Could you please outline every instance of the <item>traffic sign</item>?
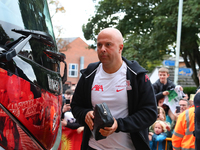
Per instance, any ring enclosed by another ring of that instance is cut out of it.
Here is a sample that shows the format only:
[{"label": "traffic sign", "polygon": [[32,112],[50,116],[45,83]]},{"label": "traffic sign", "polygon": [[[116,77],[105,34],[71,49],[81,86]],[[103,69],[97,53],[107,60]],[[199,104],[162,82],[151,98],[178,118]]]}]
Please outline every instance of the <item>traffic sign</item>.
[{"label": "traffic sign", "polygon": [[175,66],[175,61],[173,60],[164,60],[163,63],[163,65],[168,66]]},{"label": "traffic sign", "polygon": [[190,68],[179,68],[179,75],[186,76],[191,76],[193,73],[192,69]]}]

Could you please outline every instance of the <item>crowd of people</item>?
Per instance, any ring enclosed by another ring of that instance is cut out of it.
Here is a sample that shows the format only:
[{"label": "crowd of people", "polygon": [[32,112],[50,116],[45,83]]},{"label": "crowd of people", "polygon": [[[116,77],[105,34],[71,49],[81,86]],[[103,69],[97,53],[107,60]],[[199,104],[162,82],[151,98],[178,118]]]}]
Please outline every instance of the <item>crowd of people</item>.
[{"label": "crowd of people", "polygon": [[[185,149],[190,150],[195,150],[195,137],[193,131],[195,130],[194,125],[195,112],[194,103],[193,95],[189,98],[187,94],[183,93],[183,89],[180,85],[179,87],[179,93],[174,89],[176,89],[177,86],[172,82],[168,79],[169,75],[169,72],[167,68],[163,67],[161,67],[158,72],[159,79],[153,84],[154,89],[158,105],[158,116],[157,120],[163,121],[165,128],[169,128],[166,132],[166,136],[161,136],[164,138],[152,138],[155,134],[159,137],[158,135],[162,135],[164,132],[165,134],[164,130],[162,130],[162,134],[160,133],[152,132],[150,126],[149,135],[151,150],[155,150],[155,143],[153,146],[151,143],[154,142],[159,142],[157,146],[159,146],[158,150],[165,150],[165,143],[166,145],[165,139],[168,138],[166,137],[171,138],[171,142],[168,142],[168,150],[181,150]],[[177,93],[177,97],[179,98],[172,99],[174,103],[170,102],[172,106],[170,106],[168,101],[171,99],[165,99],[170,95],[170,92],[175,90],[176,91]],[[173,106],[175,109],[175,111],[172,111]],[[161,108],[163,108],[165,113],[164,114]],[[160,116],[164,116],[165,117],[160,117]],[[165,118],[166,116],[166,119],[162,119]]]},{"label": "crowd of people", "polygon": [[83,132],[84,128],[84,127],[79,124],[74,117],[71,111],[71,107],[70,104],[72,100],[73,95],[73,91],[70,89],[68,89],[68,91],[67,89],[63,95],[62,108],[61,113],[62,111],[61,119],[61,123],[63,127],[66,127],[72,129],[76,129],[77,131],[77,133],[79,133]]},{"label": "crowd of people", "polygon": [[[135,61],[130,61],[123,57],[122,58],[123,42],[123,38],[121,32],[114,28],[106,28],[101,30],[97,38],[97,51],[99,62],[89,64],[86,69],[81,70],[82,74],[74,92],[66,91],[65,95],[63,98],[62,117],[62,125],[70,128],[77,129],[77,132],[83,132],[83,136],[81,148],[83,150],[99,150],[112,149],[135,150],[165,150],[165,143],[164,141],[167,137],[172,138],[172,142],[168,142],[168,149],[180,150],[182,149],[195,150],[195,138],[193,134],[194,128],[194,108],[193,99],[191,99],[183,92],[183,88],[179,85],[175,85],[172,81],[169,80],[169,73],[168,69],[164,67],[160,68],[158,73],[159,79],[153,84],[151,83],[146,70]],[[113,126],[101,128],[99,132],[107,138],[96,141],[91,133],[94,127],[94,106],[104,102],[107,104],[113,117],[114,121]],[[66,105],[66,99],[70,99],[70,103]]]}]

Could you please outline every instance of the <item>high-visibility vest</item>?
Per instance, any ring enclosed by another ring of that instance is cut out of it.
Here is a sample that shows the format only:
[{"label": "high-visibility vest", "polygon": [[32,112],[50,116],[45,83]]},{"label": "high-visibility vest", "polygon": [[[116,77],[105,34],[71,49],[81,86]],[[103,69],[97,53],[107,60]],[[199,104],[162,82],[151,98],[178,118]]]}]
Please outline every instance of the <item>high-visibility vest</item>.
[{"label": "high-visibility vest", "polygon": [[195,150],[195,137],[193,136],[194,126],[194,112],[195,108],[193,107],[191,107],[180,114],[177,120],[176,125],[174,131],[174,133],[172,137],[172,142],[173,150]]}]

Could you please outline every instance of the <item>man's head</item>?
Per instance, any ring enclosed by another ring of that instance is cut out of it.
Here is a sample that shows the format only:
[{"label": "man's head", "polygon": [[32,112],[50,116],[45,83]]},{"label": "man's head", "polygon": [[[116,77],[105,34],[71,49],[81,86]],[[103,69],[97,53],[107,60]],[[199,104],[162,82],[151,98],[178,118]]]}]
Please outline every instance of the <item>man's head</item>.
[{"label": "man's head", "polygon": [[189,101],[186,99],[180,99],[179,101],[180,109],[180,113],[181,113],[187,109],[189,108]]},{"label": "man's head", "polygon": [[122,63],[122,59],[121,56],[123,48],[123,37],[120,31],[114,28],[105,28],[98,34],[97,41],[97,51],[99,59],[103,65],[104,70],[109,73],[112,73],[118,70]]},{"label": "man's head", "polygon": [[160,81],[162,84],[166,84],[167,83],[167,79],[169,76],[169,70],[167,68],[163,67],[162,67],[158,70],[158,74]]}]

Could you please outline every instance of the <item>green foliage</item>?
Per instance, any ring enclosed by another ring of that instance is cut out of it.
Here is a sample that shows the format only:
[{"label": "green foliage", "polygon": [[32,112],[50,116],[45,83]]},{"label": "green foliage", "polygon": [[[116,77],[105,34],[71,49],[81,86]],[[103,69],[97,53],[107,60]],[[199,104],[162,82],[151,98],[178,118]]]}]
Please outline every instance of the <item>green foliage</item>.
[{"label": "green foliage", "polygon": [[184,93],[188,94],[188,96],[191,94],[195,94],[196,92],[197,87],[184,87],[183,90]]},{"label": "green foliage", "polygon": [[[125,39],[123,55],[130,59],[134,59],[138,61],[144,67],[149,70],[155,63],[162,62],[164,55],[168,55],[173,52],[175,53],[174,49],[169,49],[169,45],[174,46],[176,42],[177,32],[178,8],[179,4],[179,0],[110,0],[101,0],[96,8],[96,14],[88,20],[88,24],[83,25],[83,29],[84,35],[87,40],[96,40],[97,35],[99,31],[103,28],[108,27],[115,27],[119,29],[122,33]],[[200,0],[187,0],[183,2],[182,28],[181,39],[180,55],[183,57],[187,67],[192,68],[193,72],[196,73],[195,62],[199,67],[200,65],[199,38],[198,36],[200,27]],[[198,79],[195,73],[193,76],[194,81],[198,86]]]},{"label": "green foliage", "polygon": [[[161,64],[161,59],[157,59],[158,55],[162,58],[162,55],[160,55],[164,52],[161,50],[155,53],[153,50],[154,49],[156,48],[151,45],[147,45],[147,47],[145,47],[144,48],[143,43],[145,43],[149,41],[143,37],[141,37],[141,35],[134,34],[130,36],[129,36],[125,42],[124,45],[123,56],[130,60],[135,60],[139,62],[142,66],[151,72],[155,67]],[[153,51],[147,51],[148,48],[151,48],[152,50]]]}]

